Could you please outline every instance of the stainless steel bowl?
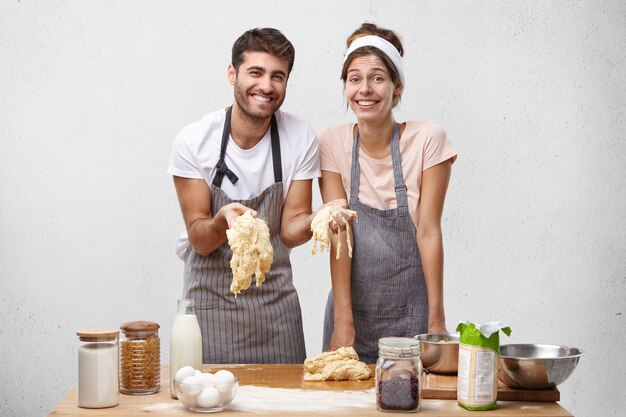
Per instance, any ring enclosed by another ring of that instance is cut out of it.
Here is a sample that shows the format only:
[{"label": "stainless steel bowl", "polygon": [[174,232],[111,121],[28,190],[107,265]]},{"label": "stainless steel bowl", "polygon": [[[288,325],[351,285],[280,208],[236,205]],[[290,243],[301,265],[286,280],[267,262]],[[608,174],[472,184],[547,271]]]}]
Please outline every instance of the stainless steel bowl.
[{"label": "stainless steel bowl", "polygon": [[552,388],[564,382],[572,373],[576,367],[580,358],[585,352],[577,348],[557,345],[537,344],[509,344],[500,346],[499,372],[498,376],[501,382],[513,388],[530,389],[541,389]]},{"label": "stainless steel bowl", "polygon": [[428,333],[415,336],[420,341],[421,359],[424,370],[437,374],[452,375],[456,375],[458,371],[459,339],[459,334]]}]

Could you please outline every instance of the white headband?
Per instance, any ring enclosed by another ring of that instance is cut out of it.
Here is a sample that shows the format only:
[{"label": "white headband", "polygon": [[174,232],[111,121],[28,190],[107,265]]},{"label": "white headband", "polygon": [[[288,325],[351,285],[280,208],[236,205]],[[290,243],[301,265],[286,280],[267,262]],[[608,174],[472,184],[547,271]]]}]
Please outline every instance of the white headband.
[{"label": "white headband", "polygon": [[378,36],[372,35],[367,35],[358,38],[352,42],[345,53],[344,64],[349,55],[357,49],[366,46],[372,46],[378,48],[390,58],[399,74],[400,80],[403,86],[405,85],[405,81],[401,55],[394,45],[388,41]]}]

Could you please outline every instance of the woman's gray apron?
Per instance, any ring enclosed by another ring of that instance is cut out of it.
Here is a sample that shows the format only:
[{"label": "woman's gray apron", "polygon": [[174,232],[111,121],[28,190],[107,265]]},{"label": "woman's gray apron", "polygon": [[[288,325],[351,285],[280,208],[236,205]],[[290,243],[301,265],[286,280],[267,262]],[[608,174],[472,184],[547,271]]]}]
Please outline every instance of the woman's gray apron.
[{"label": "woman's gray apron", "polygon": [[[375,363],[378,355],[378,338],[392,336],[412,337],[418,334],[427,332],[428,320],[428,302],[420,255],[417,247],[415,227],[409,212],[406,186],[403,177],[399,146],[399,127],[395,122],[391,142],[391,149],[397,204],[397,208],[385,210],[370,207],[358,201],[358,193],[360,176],[359,155],[359,135],[357,130],[352,152],[350,197],[349,207],[358,213],[358,222],[353,222],[354,243],[351,280],[352,307],[356,337],[354,347],[361,360],[367,363]],[[326,306],[323,349],[327,349],[333,332],[333,303],[331,290]]]},{"label": "woman's gray apron", "polygon": [[279,140],[276,119],[272,117],[271,138],[275,183],[266,189],[258,197],[247,200],[232,200],[219,188],[225,175],[235,184],[239,178],[226,167],[224,157],[230,133],[230,107],[226,115],[217,174],[211,186],[211,211],[214,216],[222,206],[234,202],[238,202],[257,211],[257,217],[268,222],[274,254],[271,270],[266,274],[266,280],[261,287],[256,287],[254,279],[251,287],[235,297],[230,291],[232,276],[230,265],[232,254],[227,242],[207,256],[201,256],[189,247],[185,261],[184,297],[194,299],[203,338],[203,363],[302,363],[306,357],[300,305],[297,293],[293,285],[289,251],[280,238],[280,229],[283,200],[282,172]]}]

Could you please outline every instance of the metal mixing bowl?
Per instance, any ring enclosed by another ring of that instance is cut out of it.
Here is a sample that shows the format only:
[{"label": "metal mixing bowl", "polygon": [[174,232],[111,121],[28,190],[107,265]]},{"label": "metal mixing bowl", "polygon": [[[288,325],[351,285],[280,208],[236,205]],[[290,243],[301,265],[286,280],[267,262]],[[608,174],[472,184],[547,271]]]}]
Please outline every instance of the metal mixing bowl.
[{"label": "metal mixing bowl", "polygon": [[537,344],[509,344],[500,346],[499,372],[498,376],[501,382],[513,388],[530,389],[541,389],[552,388],[564,382],[572,373],[576,367],[580,358],[585,352],[577,348],[557,345]]},{"label": "metal mixing bowl", "polygon": [[456,375],[458,371],[459,339],[459,334],[451,334],[430,333],[414,336],[420,341],[421,359],[424,370],[437,374]]}]

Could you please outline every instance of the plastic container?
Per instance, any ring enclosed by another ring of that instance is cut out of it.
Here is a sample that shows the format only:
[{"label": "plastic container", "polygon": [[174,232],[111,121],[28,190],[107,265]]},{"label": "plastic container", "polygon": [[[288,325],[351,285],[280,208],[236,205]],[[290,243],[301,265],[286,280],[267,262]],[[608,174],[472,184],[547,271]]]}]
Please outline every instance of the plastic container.
[{"label": "plastic container", "polygon": [[159,324],[148,321],[134,321],[123,323],[120,327],[122,334],[120,345],[120,380],[120,392],[124,394],[141,395],[157,393],[160,389],[160,341],[158,333]]},{"label": "plastic container", "polygon": [[76,333],[80,341],[78,349],[78,373],[77,396],[77,406],[87,408],[105,408],[119,405],[119,378],[118,367],[119,361],[118,330],[112,329],[102,329],[95,328],[79,330]]},{"label": "plastic container", "polygon": [[421,390],[420,381],[422,369],[420,358],[420,341],[414,338],[400,337],[386,337],[379,339],[379,355],[376,366],[376,402],[378,410],[386,412],[418,412],[421,401]]}]

